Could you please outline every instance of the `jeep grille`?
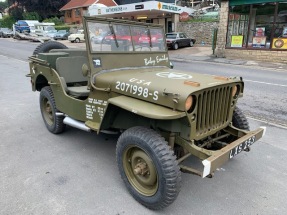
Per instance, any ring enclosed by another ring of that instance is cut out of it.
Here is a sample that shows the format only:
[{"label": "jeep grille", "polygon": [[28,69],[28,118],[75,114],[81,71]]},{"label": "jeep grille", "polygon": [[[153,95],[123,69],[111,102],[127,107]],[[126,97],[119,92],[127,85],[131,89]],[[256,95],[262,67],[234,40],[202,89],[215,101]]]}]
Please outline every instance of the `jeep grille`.
[{"label": "jeep grille", "polygon": [[213,130],[223,126],[229,121],[229,115],[231,104],[232,98],[232,86],[226,86],[219,88],[201,92],[198,96],[197,117],[196,128],[196,132],[197,136],[202,135]]}]

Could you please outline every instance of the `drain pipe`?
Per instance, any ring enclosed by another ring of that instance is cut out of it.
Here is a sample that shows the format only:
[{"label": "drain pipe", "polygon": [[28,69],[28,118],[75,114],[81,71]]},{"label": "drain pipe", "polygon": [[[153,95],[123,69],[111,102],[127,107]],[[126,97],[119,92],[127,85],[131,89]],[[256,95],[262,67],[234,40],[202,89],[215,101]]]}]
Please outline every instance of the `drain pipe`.
[{"label": "drain pipe", "polygon": [[66,116],[63,121],[64,123],[65,124],[70,126],[73,127],[83,130],[87,132],[91,132],[91,129],[86,126],[85,123],[82,122],[71,118],[67,116]]}]

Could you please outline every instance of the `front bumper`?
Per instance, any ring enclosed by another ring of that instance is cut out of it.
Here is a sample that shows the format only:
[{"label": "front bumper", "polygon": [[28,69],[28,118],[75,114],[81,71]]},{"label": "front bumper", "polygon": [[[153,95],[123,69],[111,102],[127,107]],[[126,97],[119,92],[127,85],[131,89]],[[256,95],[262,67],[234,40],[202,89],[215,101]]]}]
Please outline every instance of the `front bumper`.
[{"label": "front bumper", "polygon": [[219,150],[214,153],[209,157],[206,159],[202,161],[202,163],[204,167],[202,175],[202,179],[203,178],[213,173],[216,169],[220,167],[226,162],[231,159],[236,155],[243,151],[245,151],[249,149],[250,145],[251,145],[265,135],[266,127],[261,127],[256,130],[248,132],[248,133],[235,141],[229,144],[220,150]]},{"label": "front bumper", "polygon": [[170,48],[172,47],[173,43],[167,43],[167,47]]}]

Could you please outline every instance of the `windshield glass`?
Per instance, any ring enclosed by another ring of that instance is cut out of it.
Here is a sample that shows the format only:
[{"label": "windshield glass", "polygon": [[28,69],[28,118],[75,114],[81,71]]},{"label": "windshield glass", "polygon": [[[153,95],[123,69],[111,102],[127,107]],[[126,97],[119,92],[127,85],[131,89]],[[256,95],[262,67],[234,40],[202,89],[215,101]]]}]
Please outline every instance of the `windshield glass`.
[{"label": "windshield glass", "polygon": [[110,25],[107,23],[102,23],[88,22],[87,25],[89,34],[91,49],[94,52],[126,52],[155,51],[165,51],[163,36],[163,32],[162,28],[152,28],[148,29],[148,27],[144,26],[131,25],[117,24]]},{"label": "windshield glass", "polygon": [[43,28],[47,31],[55,31],[55,28],[52,26],[46,26]]},{"label": "windshield glass", "polygon": [[174,34],[166,34],[166,38],[169,39],[176,39],[176,36],[178,35]]}]

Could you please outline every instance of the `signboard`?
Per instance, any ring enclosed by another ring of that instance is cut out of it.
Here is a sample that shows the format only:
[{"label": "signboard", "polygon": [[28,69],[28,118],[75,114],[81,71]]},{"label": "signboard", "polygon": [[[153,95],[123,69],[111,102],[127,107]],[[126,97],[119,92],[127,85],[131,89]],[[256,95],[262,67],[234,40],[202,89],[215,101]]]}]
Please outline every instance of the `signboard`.
[{"label": "signboard", "polygon": [[109,7],[105,8],[107,14],[108,13],[118,13],[122,12],[127,11],[128,8],[125,6],[111,6],[113,7]]},{"label": "signboard", "polygon": [[257,48],[264,48],[266,45],[266,37],[253,37],[252,43],[252,47]]},{"label": "signboard", "polygon": [[179,21],[181,22],[190,20],[189,19],[189,14],[186,12],[182,12],[179,17]]},{"label": "signboard", "polygon": [[140,9],[144,9],[144,5],[142,4],[138,5],[135,5],[135,9],[137,10]]},{"label": "signboard", "polygon": [[231,42],[231,47],[242,47],[243,41],[243,35],[232,35]]},{"label": "signboard", "polygon": [[255,36],[258,37],[264,37],[265,35],[265,27],[257,27],[256,29]]},{"label": "signboard", "polygon": [[275,38],[273,39],[272,48],[277,49],[287,49],[287,38]]},{"label": "signboard", "polygon": [[134,11],[146,11],[146,15],[148,15],[155,12],[159,14],[163,14],[163,12],[173,13],[180,14],[183,12],[190,14],[194,13],[194,9],[174,5],[157,1],[148,1],[146,2],[141,2],[129,4],[115,6],[107,7],[103,7],[99,8],[99,6],[95,5],[97,4],[89,6],[89,9],[88,9],[90,16],[94,16],[99,15],[103,16],[117,14],[125,13],[125,15],[128,13],[132,13],[129,15],[134,16]]}]

